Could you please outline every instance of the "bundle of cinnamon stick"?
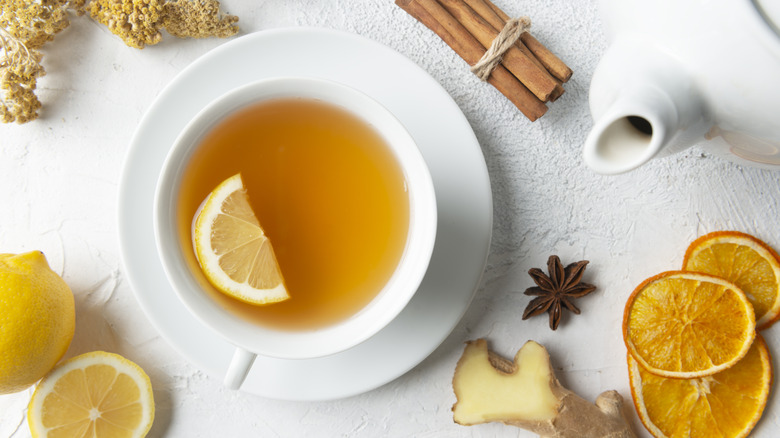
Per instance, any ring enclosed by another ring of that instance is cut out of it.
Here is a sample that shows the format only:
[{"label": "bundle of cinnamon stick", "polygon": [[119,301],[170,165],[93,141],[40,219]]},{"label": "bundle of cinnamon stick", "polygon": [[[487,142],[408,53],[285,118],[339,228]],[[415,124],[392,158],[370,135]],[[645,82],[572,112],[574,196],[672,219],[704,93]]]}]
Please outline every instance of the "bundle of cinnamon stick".
[{"label": "bundle of cinnamon stick", "polygon": [[[504,53],[501,61],[486,80],[508,98],[525,116],[534,121],[543,115],[547,110],[546,102],[554,101],[564,93],[562,83],[568,81],[572,74],[571,69],[528,32],[523,32],[515,44]],[[396,4],[435,33],[471,66],[475,65],[483,56],[509,20],[509,16],[496,6],[489,0],[396,0]]]}]

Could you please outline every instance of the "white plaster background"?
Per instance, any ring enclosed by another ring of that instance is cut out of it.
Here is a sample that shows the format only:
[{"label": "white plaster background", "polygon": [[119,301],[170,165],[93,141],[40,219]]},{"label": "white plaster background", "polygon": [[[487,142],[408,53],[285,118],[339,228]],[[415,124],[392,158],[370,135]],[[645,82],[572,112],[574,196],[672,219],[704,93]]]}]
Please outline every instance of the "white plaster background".
[{"label": "white plaster background", "polygon": [[[78,320],[75,339],[66,357],[98,349],[119,352],[140,364],[151,375],[157,407],[152,437],[296,437],[381,437],[530,437],[534,434],[498,424],[465,427],[453,425],[450,410],[454,400],[449,381],[465,340],[486,336],[498,352],[510,357],[529,338],[548,346],[562,383],[590,400],[605,389],[616,389],[630,401],[620,326],[623,306],[630,291],[645,278],[680,265],[686,244],[705,232],[731,228],[751,233],[780,249],[780,173],[731,164],[698,147],[651,163],[627,175],[603,177],[588,171],[580,157],[580,148],[591,125],[587,102],[589,80],[606,43],[594,0],[552,0],[544,2],[495,0],[509,15],[530,15],[534,34],[576,71],[563,96],[540,121],[530,123],[496,91],[470,74],[465,63],[431,33],[388,0],[223,0],[223,9],[240,17],[241,34],[288,26],[317,26],[349,31],[390,46],[423,67],[453,96],[472,126],[480,142],[489,170],[494,200],[493,240],[485,274],[471,307],[449,338],[427,359],[403,377],[366,394],[331,402],[279,402],[221,388],[220,379],[205,374],[179,356],[148,323],[125,279],[119,254],[117,222],[117,191],[122,162],[135,127],[157,94],[188,64],[224,40],[179,40],[166,35],[161,43],[141,51],[126,47],[103,27],[85,17],[74,17],[72,25],[44,48],[47,75],[39,82],[39,95],[44,104],[41,119],[26,125],[0,125],[0,252],[45,251],[52,268],[63,276],[76,294]],[[577,302],[583,315],[567,315],[556,333],[549,330],[545,316],[522,321],[521,316],[529,298],[520,293],[532,283],[526,272],[532,267],[544,267],[548,255],[555,253],[566,262],[589,259],[585,280],[600,286],[597,291]],[[0,437],[29,437],[24,415],[31,391],[0,397]],[[767,437],[780,435],[780,403],[774,394],[753,436]],[[772,351],[780,353],[780,327],[764,333]],[[632,412],[640,436],[647,436]]]}]

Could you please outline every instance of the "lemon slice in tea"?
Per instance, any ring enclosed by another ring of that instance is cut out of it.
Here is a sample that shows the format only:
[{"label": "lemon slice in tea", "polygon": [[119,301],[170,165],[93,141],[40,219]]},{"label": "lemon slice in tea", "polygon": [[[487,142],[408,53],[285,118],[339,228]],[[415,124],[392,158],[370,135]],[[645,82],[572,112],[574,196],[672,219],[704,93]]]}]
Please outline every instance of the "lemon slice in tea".
[{"label": "lemon slice in tea", "polygon": [[194,243],[198,260],[205,275],[215,288],[227,295],[250,304],[261,305],[282,301],[289,298],[271,243],[261,226],[252,209],[240,174],[236,174],[222,182],[210,193],[196,219],[194,230]]}]

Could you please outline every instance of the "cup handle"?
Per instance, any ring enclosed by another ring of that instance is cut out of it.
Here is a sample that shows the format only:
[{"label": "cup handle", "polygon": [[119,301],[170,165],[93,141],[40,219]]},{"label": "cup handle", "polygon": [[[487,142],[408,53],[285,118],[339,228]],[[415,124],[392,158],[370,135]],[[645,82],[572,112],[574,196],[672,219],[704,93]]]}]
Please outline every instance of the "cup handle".
[{"label": "cup handle", "polygon": [[223,384],[229,389],[238,390],[245,379],[256,358],[256,354],[250,352],[239,347],[237,347],[234,353],[223,381]]}]

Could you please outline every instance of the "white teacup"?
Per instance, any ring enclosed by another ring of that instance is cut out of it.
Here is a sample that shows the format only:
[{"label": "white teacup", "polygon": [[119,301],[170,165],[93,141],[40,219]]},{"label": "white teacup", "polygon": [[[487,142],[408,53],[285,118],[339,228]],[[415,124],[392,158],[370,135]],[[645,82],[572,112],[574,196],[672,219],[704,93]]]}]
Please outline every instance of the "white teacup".
[{"label": "white teacup", "polygon": [[[188,123],[174,143],[167,157],[158,180],[154,208],[154,228],[157,247],[168,279],[181,300],[195,317],[237,347],[224,380],[225,385],[233,389],[239,388],[258,355],[287,359],[305,359],[325,356],[346,350],[369,338],[386,326],[401,312],[415,293],[425,275],[435,242],[437,219],[436,202],[432,180],[426,164],[413,139],[398,120],[383,106],[363,93],[339,83],[314,78],[278,78],[259,81],[235,89],[218,98],[202,110]],[[343,108],[375,128],[396,157],[406,181],[409,199],[409,224],[406,245],[394,272],[383,288],[368,305],[344,321],[320,329],[305,331],[287,331],[260,326],[237,316],[218,304],[204,288],[182,252],[191,242],[180,242],[176,204],[184,169],[206,133],[227,116],[249,105],[271,99],[296,97],[319,100]]]}]

